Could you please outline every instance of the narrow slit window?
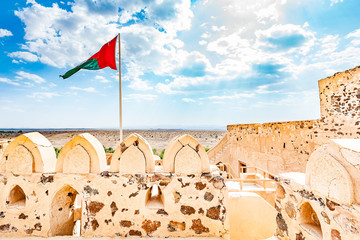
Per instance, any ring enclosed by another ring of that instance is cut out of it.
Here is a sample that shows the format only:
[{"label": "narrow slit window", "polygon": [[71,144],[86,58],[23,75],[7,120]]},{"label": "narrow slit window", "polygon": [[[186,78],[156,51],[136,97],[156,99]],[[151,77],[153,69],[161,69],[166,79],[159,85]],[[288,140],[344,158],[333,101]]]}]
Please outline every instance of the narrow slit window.
[{"label": "narrow slit window", "polygon": [[163,194],[160,188],[156,184],[149,188],[146,195],[145,207],[152,209],[156,209],[163,208],[164,206],[164,199]]}]

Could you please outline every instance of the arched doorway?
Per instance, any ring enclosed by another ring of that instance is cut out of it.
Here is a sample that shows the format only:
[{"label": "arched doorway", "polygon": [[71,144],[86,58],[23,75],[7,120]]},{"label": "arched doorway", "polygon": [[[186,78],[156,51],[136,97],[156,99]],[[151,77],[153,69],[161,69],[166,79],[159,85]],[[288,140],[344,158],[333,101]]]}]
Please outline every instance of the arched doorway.
[{"label": "arched doorway", "polygon": [[308,231],[313,235],[319,239],[322,239],[322,231],[319,219],[318,218],[316,213],[312,207],[309,202],[304,202],[301,206],[299,210],[300,217],[298,218],[301,227],[302,227]]},{"label": "arched doorway", "polygon": [[50,222],[51,236],[58,236],[71,235],[80,236],[81,218],[81,200],[78,193],[75,189],[68,185],[66,185],[56,193],[52,201],[51,208],[50,218]]}]

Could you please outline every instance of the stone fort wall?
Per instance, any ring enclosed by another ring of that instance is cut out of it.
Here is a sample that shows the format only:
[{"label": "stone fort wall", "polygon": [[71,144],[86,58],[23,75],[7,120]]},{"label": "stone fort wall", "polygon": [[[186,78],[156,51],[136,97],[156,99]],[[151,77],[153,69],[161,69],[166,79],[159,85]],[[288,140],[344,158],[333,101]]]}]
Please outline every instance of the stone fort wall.
[{"label": "stone fort wall", "polygon": [[224,236],[228,235],[228,225],[226,204],[227,194],[223,178],[215,171],[211,172],[208,159],[204,149],[195,139],[188,135],[183,135],[172,139],[167,147],[162,166],[155,166],[150,146],[140,135],[132,134],[122,142],[113,155],[110,165],[107,165],[104,149],[100,142],[90,134],[81,134],[75,137],[64,146],[57,157],[51,144],[41,133],[28,133],[18,137],[8,145],[0,158],[0,236],[38,236],[43,237],[67,235],[86,236],[126,237],[130,236],[141,237],[152,236],[157,237]]},{"label": "stone fort wall", "polygon": [[329,139],[348,138],[360,138],[360,66],[340,73],[337,73],[332,76],[319,81],[319,94],[321,110],[321,118],[314,120],[282,122],[276,122],[260,124],[239,124],[227,126],[227,143],[229,146],[216,161],[229,162],[235,170],[240,166],[240,162],[249,166],[256,166],[274,173],[289,172],[294,171],[305,172],[306,162],[312,152]]}]

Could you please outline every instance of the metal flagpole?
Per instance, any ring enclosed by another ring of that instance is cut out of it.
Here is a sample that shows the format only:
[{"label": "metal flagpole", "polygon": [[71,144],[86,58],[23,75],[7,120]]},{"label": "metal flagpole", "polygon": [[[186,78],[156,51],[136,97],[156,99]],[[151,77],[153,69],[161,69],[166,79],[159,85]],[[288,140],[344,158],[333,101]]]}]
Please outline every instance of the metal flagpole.
[{"label": "metal flagpole", "polygon": [[118,36],[119,48],[119,114],[120,132],[120,142],[122,142],[123,138],[122,120],[122,104],[121,85],[121,47],[120,36],[120,32]]}]

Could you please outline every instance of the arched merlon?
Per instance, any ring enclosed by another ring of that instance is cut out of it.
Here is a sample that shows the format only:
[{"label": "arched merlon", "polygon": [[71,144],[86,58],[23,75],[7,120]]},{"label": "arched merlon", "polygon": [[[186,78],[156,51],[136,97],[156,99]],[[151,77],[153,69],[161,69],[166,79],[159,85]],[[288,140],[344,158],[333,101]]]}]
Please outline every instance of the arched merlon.
[{"label": "arched merlon", "polygon": [[56,164],[56,172],[71,173],[98,173],[102,172],[106,170],[106,155],[104,149],[102,145],[95,137],[88,133],[84,133],[76,136],[69,141],[61,150],[58,157]]},{"label": "arched merlon", "polygon": [[351,205],[353,202],[360,203],[360,139],[333,139],[335,140],[330,140],[316,150],[309,158],[306,169],[306,184],[310,186],[312,190],[326,196],[334,201],[347,205]]},{"label": "arched merlon", "polygon": [[118,172],[122,174],[150,173],[155,171],[155,164],[154,159],[151,148],[147,141],[143,137],[136,133],[133,133],[125,139],[115,151],[111,159],[110,172]]},{"label": "arched merlon", "polygon": [[173,172],[185,174],[198,173],[206,173],[210,172],[209,160],[205,150],[203,146],[195,139],[191,136],[186,134],[174,138],[170,141],[166,148],[164,156],[163,164],[163,168],[164,172]]},{"label": "arched merlon", "polygon": [[37,173],[51,173],[55,171],[56,161],[56,156],[54,148],[48,139],[41,134],[37,132],[32,132],[21,135],[15,139],[6,147],[5,151],[0,160],[0,172],[3,173],[8,172],[12,172],[16,174],[30,174],[34,172]]}]

